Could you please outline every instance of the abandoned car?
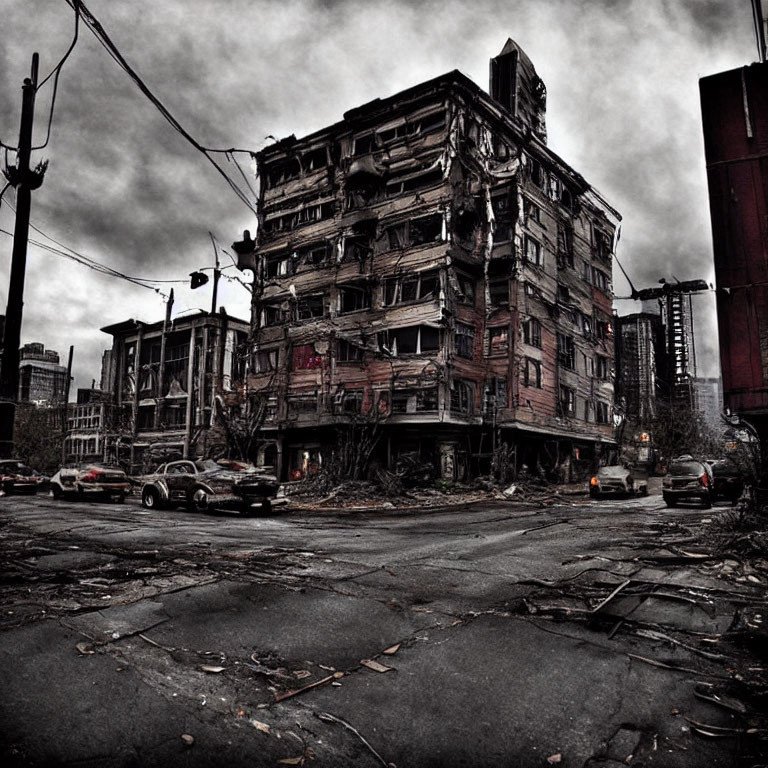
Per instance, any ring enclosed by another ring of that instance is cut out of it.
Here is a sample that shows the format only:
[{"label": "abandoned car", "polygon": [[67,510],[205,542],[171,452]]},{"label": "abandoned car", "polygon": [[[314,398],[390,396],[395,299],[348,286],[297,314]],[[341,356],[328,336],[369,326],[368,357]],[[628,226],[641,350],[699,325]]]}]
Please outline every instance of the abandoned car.
[{"label": "abandoned car", "polygon": [[125,472],[120,467],[109,465],[93,464],[82,466],[63,467],[50,479],[50,493],[55,499],[64,498],[90,499],[94,498],[112,500],[122,503],[131,490],[131,484]]},{"label": "abandoned car", "polygon": [[182,460],[161,465],[154,473],[143,478],[141,497],[143,506],[150,509],[185,505],[190,511],[209,512],[220,509],[236,511],[246,515],[259,511],[268,515],[275,501],[280,486],[275,476],[258,471],[253,468],[241,469],[231,466],[224,466],[213,460],[198,461]]},{"label": "abandoned car", "polygon": [[716,460],[706,460],[712,472],[714,482],[713,487],[713,500],[723,500],[730,501],[732,505],[736,504],[743,493],[745,484],[743,476],[735,462],[730,459],[718,459]]},{"label": "abandoned car", "polygon": [[590,494],[591,498],[614,497],[646,496],[648,492],[646,481],[636,480],[631,470],[623,465],[610,465],[601,467],[596,474],[590,481]]},{"label": "abandoned car", "polygon": [[36,494],[42,477],[29,467],[18,460],[9,459],[0,461],[0,491],[10,494]]},{"label": "abandoned car", "polygon": [[704,509],[710,508],[715,497],[714,490],[714,480],[711,468],[707,463],[695,459],[689,455],[684,455],[678,457],[671,462],[668,473],[664,476],[662,484],[662,493],[665,504],[669,507],[674,507],[681,501],[699,501]]}]

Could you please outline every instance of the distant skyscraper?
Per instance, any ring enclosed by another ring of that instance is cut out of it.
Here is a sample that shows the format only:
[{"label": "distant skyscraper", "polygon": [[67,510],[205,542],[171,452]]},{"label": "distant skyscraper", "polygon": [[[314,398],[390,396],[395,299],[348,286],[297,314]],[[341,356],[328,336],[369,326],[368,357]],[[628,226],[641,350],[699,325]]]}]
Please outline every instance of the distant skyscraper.
[{"label": "distant skyscraper", "polygon": [[59,364],[59,355],[55,350],[46,349],[42,343],[31,343],[23,346],[20,352],[19,375],[19,401],[30,402],[42,405],[49,405],[63,402],[66,386],[67,368]]},{"label": "distant skyscraper", "polygon": [[721,415],[723,408],[723,404],[722,381],[720,377],[710,377],[708,378],[698,378],[694,379],[694,385],[696,408],[702,415],[706,423],[713,428],[719,428],[723,426]]}]

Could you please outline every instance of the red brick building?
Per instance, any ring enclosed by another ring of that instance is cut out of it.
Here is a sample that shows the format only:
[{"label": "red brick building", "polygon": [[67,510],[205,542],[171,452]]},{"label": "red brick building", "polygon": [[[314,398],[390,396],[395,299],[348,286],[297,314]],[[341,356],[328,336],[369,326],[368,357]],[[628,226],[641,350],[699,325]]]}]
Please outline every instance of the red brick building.
[{"label": "red brick building", "polygon": [[348,111],[340,122],[300,139],[291,136],[257,153],[260,193],[257,239],[251,252],[239,242],[240,267],[254,270],[250,393],[268,399],[261,461],[276,463],[283,476],[294,477],[329,458],[341,425],[369,421],[381,429],[374,456],[391,467],[405,456],[434,463],[444,477],[460,479],[488,471],[501,450],[514,469],[540,466],[566,475],[589,470],[613,435],[612,256],[619,216],[584,179],[546,146],[545,89],[526,54],[511,40],[491,63],[491,96],[457,71]]},{"label": "red brick building", "polygon": [[768,219],[768,63],[760,63],[700,79],[700,89],[717,289],[717,304],[724,403],[732,412],[748,418],[760,432],[764,440],[768,439],[768,231],[765,226]]}]

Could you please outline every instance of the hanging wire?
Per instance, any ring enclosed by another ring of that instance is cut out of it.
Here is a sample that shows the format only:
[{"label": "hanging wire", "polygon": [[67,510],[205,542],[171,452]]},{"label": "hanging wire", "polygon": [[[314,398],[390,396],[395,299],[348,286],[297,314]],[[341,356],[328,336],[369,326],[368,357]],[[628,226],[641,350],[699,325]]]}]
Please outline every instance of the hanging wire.
[{"label": "hanging wire", "polygon": [[205,147],[201,144],[190,134],[185,129],[148,87],[138,74],[127,62],[100,23],[81,0],[65,0],[75,10],[105,50],[156,108],[167,122],[198,151],[202,153],[224,179],[236,195],[249,209],[252,213],[256,214],[257,210],[254,204],[242,190],[211,155],[215,152],[231,153],[237,151],[242,153],[246,150],[216,150]]},{"label": "hanging wire", "polygon": [[78,5],[81,0],[71,0],[75,11],[75,27],[73,39],[68,49],[59,62],[49,74],[37,85],[36,92],[53,76],[53,90],[52,94],[47,127],[46,138],[44,144],[31,148],[34,150],[39,150],[46,147],[50,138],[52,123],[57,92],[59,75],[64,64],[74,48],[78,40],[80,15],[78,11]]}]

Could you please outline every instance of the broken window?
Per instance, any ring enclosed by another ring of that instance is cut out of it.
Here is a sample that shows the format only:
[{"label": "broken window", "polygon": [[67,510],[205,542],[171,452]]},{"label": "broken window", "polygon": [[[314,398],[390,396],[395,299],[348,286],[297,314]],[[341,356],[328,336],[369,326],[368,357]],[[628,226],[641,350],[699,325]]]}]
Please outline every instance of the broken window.
[{"label": "broken window", "polygon": [[599,379],[608,379],[610,375],[610,363],[609,358],[599,355],[595,359],[595,376]]},{"label": "broken window", "polygon": [[301,168],[298,157],[292,157],[273,162],[268,164],[264,171],[264,177],[266,181],[266,188],[271,189],[278,185],[299,177],[301,172]]},{"label": "broken window", "polygon": [[430,214],[430,215],[411,220],[409,223],[409,239],[411,247],[432,242],[440,242],[442,239],[442,230],[443,218],[441,213]]},{"label": "broken window", "polygon": [[593,330],[592,318],[586,315],[582,315],[582,319],[583,333],[586,338],[591,338]]},{"label": "broken window", "polygon": [[461,323],[457,323],[455,329],[454,341],[455,347],[455,352],[458,356],[473,360],[474,354],[474,345],[475,331],[474,327]]},{"label": "broken window", "polygon": [[261,350],[256,353],[254,357],[254,373],[261,373],[270,372],[276,370],[278,365],[279,353],[279,349],[273,349],[271,350]]},{"label": "broken window", "polygon": [[491,378],[486,388],[486,396],[485,409],[487,414],[492,414],[494,410],[508,407],[507,382],[507,378]]},{"label": "broken window", "polygon": [[460,303],[475,306],[475,283],[473,279],[461,273],[456,273],[456,279],[458,288],[457,299]]},{"label": "broken window", "polygon": [[595,421],[599,424],[609,424],[609,404],[598,400],[595,404]]},{"label": "broken window", "polygon": [[392,397],[392,413],[401,414],[420,412],[433,412],[438,410],[438,395],[437,386],[415,389],[405,389],[395,390]]},{"label": "broken window", "polygon": [[379,333],[378,338],[379,349],[384,353],[393,356],[408,354],[419,354],[439,350],[439,329],[422,325],[387,330]]},{"label": "broken window", "polygon": [[557,289],[557,300],[560,302],[570,302],[571,296],[569,287],[562,284],[558,284]]},{"label": "broken window", "polygon": [[354,235],[348,235],[344,240],[343,261],[348,261],[355,260],[362,263],[372,252],[371,240],[368,236]]},{"label": "broken window", "polygon": [[263,226],[263,230],[267,234],[284,231],[290,231],[308,223],[333,218],[335,207],[333,200],[329,202],[310,204],[297,211],[265,219]]},{"label": "broken window", "polygon": [[312,414],[317,412],[318,401],[317,392],[315,392],[299,395],[292,395],[287,397],[287,409],[289,418],[301,416],[303,414]]},{"label": "broken window", "polygon": [[324,168],[328,165],[328,153],[326,147],[321,147],[305,153],[301,158],[304,172],[307,172],[317,170]]},{"label": "broken window", "polygon": [[557,254],[558,266],[574,268],[573,245],[573,228],[569,223],[565,222],[558,222],[557,249]]},{"label": "broken window", "polygon": [[529,265],[536,266],[542,266],[542,251],[541,244],[533,238],[528,235],[526,235],[524,239],[524,262]]},{"label": "broken window", "polygon": [[374,133],[369,133],[354,139],[354,144],[353,155],[358,156],[368,154],[375,149]]},{"label": "broken window", "polygon": [[602,229],[594,225],[593,230],[593,248],[595,257],[601,260],[609,262],[611,257],[611,244],[609,234]]},{"label": "broken window", "polygon": [[300,320],[306,320],[324,317],[325,311],[325,297],[321,294],[314,294],[316,295],[300,296],[297,303],[297,318]]},{"label": "broken window", "polygon": [[527,165],[529,178],[539,189],[546,190],[547,184],[547,174],[541,163],[536,159],[528,156],[528,163]]},{"label": "broken window", "polygon": [[575,369],[575,347],[573,338],[558,332],[557,337],[557,349],[558,361],[560,365],[571,370]]},{"label": "broken window", "polygon": [[312,370],[322,368],[322,357],[316,352],[314,344],[307,345],[298,345],[293,347],[292,354],[292,369],[296,371],[299,370]]},{"label": "broken window", "polygon": [[509,331],[507,326],[502,326],[489,329],[489,356],[496,356],[507,355],[509,350]]},{"label": "broken window", "polygon": [[491,202],[495,221],[494,226],[494,242],[505,242],[514,238],[514,228],[516,215],[516,205],[512,197],[512,187],[508,187],[492,193]]},{"label": "broken window", "polygon": [[339,363],[361,362],[363,358],[363,348],[344,339],[338,339],[336,351],[336,361]]},{"label": "broken window", "polygon": [[261,323],[262,327],[269,327],[278,325],[283,322],[283,317],[282,302],[277,303],[265,304],[262,308],[262,312]]},{"label": "broken window", "polygon": [[534,221],[538,223],[541,223],[541,209],[530,199],[524,196],[523,203],[523,210],[525,221]]},{"label": "broken window", "polygon": [[585,282],[591,284],[592,276],[592,269],[590,264],[588,261],[584,261],[583,264],[582,278],[583,278]]},{"label": "broken window", "polygon": [[610,323],[605,321],[598,321],[596,324],[596,332],[597,338],[601,340],[605,340],[611,337],[612,333],[612,328]]},{"label": "broken window", "polygon": [[276,278],[286,276],[291,273],[291,260],[288,254],[283,253],[266,257],[265,270],[265,274],[267,278]]},{"label": "broken window", "polygon": [[443,180],[443,170],[439,167],[433,167],[435,162],[429,162],[426,166],[409,172],[390,179],[386,184],[385,193],[387,197],[392,197],[411,192],[441,183]]},{"label": "broken window", "polygon": [[455,379],[451,382],[450,399],[450,407],[452,412],[469,415],[472,411],[473,399],[473,391],[471,383],[459,379]]},{"label": "broken window", "polygon": [[440,285],[439,273],[436,269],[424,272],[385,280],[384,300],[386,306],[416,301],[434,300],[438,296]]},{"label": "broken window", "polygon": [[321,241],[297,248],[293,254],[295,266],[295,271],[299,271],[303,269],[313,269],[327,263],[330,259],[332,248],[330,243],[326,241]]},{"label": "broken window", "polygon": [[571,416],[575,415],[575,391],[571,388],[561,385],[559,388],[559,404],[560,414],[564,416]]},{"label": "broken window", "polygon": [[363,395],[363,390],[348,390],[343,393],[341,404],[341,409],[343,413],[353,415],[362,413]]},{"label": "broken window", "polygon": [[534,284],[529,281],[525,281],[523,286],[524,290],[524,295],[530,297],[538,297],[538,289]]},{"label": "broken window", "polygon": [[502,307],[509,306],[509,284],[508,279],[489,281],[489,290],[490,302],[492,307]]},{"label": "broken window", "polygon": [[589,422],[592,420],[592,412],[593,406],[590,400],[585,399],[584,404],[584,421]]},{"label": "broken window", "polygon": [[523,371],[523,386],[542,389],[542,363],[526,356]]},{"label": "broken window", "polygon": [[609,279],[605,273],[596,268],[592,268],[592,283],[595,287],[604,292],[607,292],[609,288]]},{"label": "broken window", "polygon": [[523,341],[527,344],[540,348],[542,347],[541,324],[536,318],[530,318],[522,323],[523,333]]},{"label": "broken window", "polygon": [[408,138],[413,138],[440,130],[445,127],[445,110],[441,108],[440,110],[428,114],[422,117],[404,121],[400,124],[378,132],[378,137],[381,143],[384,144]]},{"label": "broken window", "polygon": [[364,284],[348,284],[339,286],[338,299],[338,314],[345,314],[370,308],[371,304],[371,297],[370,288]]}]

